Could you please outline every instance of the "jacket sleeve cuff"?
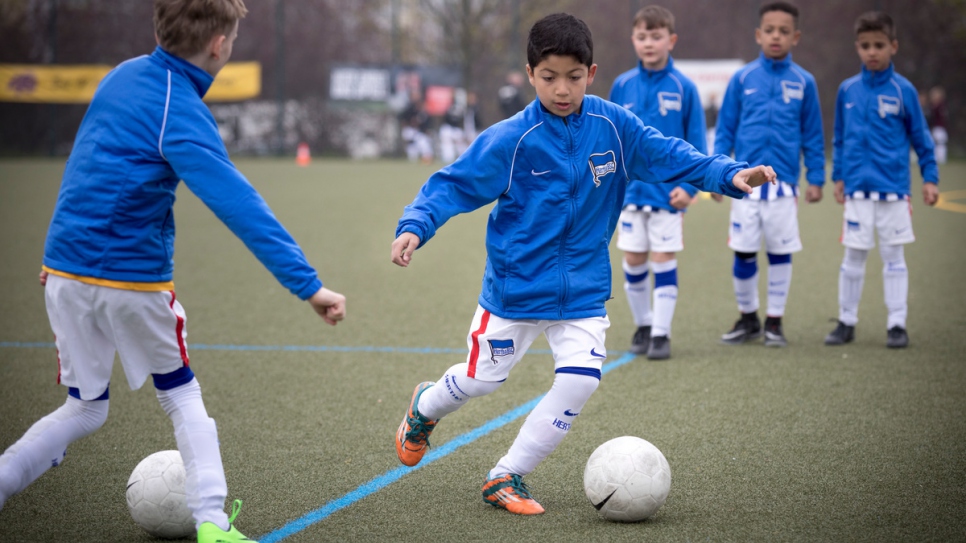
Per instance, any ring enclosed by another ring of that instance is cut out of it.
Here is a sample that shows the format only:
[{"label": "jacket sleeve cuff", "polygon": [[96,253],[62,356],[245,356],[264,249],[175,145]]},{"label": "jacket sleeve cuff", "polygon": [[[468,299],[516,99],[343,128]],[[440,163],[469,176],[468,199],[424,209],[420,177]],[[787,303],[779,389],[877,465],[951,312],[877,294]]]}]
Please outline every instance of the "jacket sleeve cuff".
[{"label": "jacket sleeve cuff", "polygon": [[304,301],[308,299],[320,289],[323,287],[323,283],[318,278],[314,278],[311,282],[301,289],[293,293],[300,299]]}]

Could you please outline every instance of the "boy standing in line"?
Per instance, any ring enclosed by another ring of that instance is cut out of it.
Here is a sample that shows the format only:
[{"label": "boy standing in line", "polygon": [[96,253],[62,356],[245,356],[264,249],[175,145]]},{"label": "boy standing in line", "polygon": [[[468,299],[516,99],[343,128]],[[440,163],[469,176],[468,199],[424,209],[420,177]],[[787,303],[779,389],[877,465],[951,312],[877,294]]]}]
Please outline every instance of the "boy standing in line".
[{"label": "boy standing in line", "polygon": [[881,12],[869,12],[860,16],[855,23],[856,49],[863,65],[861,73],[846,80],[840,85],[837,96],[833,146],[833,175],[835,200],[845,206],[841,241],[846,251],[839,273],[839,317],[837,326],[825,339],[826,345],[839,345],[853,341],[868,252],[875,246],[874,235],[878,232],[880,256],[883,262],[883,279],[885,303],[888,309],[887,348],[905,348],[909,343],[906,325],[908,289],[908,271],[904,257],[903,245],[915,241],[911,219],[909,146],[915,149],[924,183],[922,189],[924,204],[934,206],[938,199],[938,170],[934,156],[933,143],[914,87],[907,79],[895,72],[891,59],[898,49],[895,25],[889,15]]},{"label": "boy standing in line", "polygon": [[109,383],[115,353],[119,354],[130,388],[137,389],[151,376],[160,402],[173,424],[176,441],[185,465],[187,503],[195,518],[199,543],[250,541],[232,524],[242,504],[237,499],[230,519],[224,511],[227,489],[215,421],[208,416],[198,382],[190,368],[186,345],[185,311],[175,297],[173,281],[174,222],[173,207],[178,180],[183,181],[291,292],[309,303],[326,322],[333,325],[345,316],[345,297],[324,287],[295,241],[279,223],[263,199],[231,163],[214,120],[202,98],[231,55],[239,21],[247,12],[242,0],[154,0],[154,27],[159,46],[151,54],[122,63],[102,80],[80,127],[66,169],[46,240],[40,283],[44,285],[47,309],[58,352],[60,383],[68,387],[67,403],[35,424],[0,457],[0,505],[63,460],[68,445],[102,427],[108,415]]},{"label": "boy standing in line", "polygon": [[540,333],[546,336],[555,357],[555,378],[551,389],[529,415],[508,453],[486,474],[481,492],[485,502],[523,516],[542,513],[545,509],[533,499],[522,479],[557,447],[598,385],[605,353],[605,330],[609,327],[605,306],[612,283],[609,247],[629,180],[689,182],[706,190],[739,196],[776,177],[768,166],[752,168],[723,156],[704,156],[682,140],[665,137],[619,105],[585,93],[596,73],[591,32],[583,21],[563,12],[542,18],[529,30],[527,72],[538,98],[520,113],[485,130],[459,159],[431,176],[401,216],[391,250],[392,262],[407,268],[414,253],[451,217],[497,202],[490,214],[486,239],[487,257],[482,289],[468,337],[468,361],[450,367],[438,381],[417,384],[396,436],[396,452],[403,465],[416,466],[428,448],[430,435],[440,418],[455,411],[472,398],[495,392]]},{"label": "boy standing in line", "polygon": [[[617,248],[625,252],[622,265],[625,276],[624,287],[636,328],[629,351],[638,354],[646,354],[649,359],[666,359],[670,357],[670,332],[678,293],[676,253],[683,250],[683,213],[698,190],[686,183],[631,183],[627,188],[618,231]],[[636,15],[633,23],[632,42],[639,61],[638,66],[618,76],[612,87],[609,99],[631,111],[643,120],[645,125],[656,128],[665,136],[680,138],[690,142],[701,154],[707,154],[704,112],[696,86],[677,69],[670,54],[678,38],[673,14],[665,8],[653,5],[644,7]],[[654,276],[653,313],[648,279],[649,267]]]},{"label": "boy standing in line", "polygon": [[814,77],[792,61],[791,49],[799,42],[798,8],[787,2],[771,2],[759,8],[760,26],[756,30],[756,40],[762,49],[759,58],[739,70],[731,79],[719,114],[714,144],[715,152],[730,155],[753,164],[773,164],[779,179],[778,187],[763,186],[744,199],[732,201],[730,221],[729,247],[735,251],[733,274],[734,291],[741,315],[731,330],[722,336],[722,343],[736,345],[762,337],[762,327],[757,313],[759,308],[757,254],[764,239],[769,263],[767,309],[764,333],[766,346],[783,347],[787,345],[782,324],[792,276],[791,254],[802,250],[797,217],[798,181],[802,154],[807,170],[806,202],[813,203],[820,201],[825,180],[825,162],[820,105]]}]

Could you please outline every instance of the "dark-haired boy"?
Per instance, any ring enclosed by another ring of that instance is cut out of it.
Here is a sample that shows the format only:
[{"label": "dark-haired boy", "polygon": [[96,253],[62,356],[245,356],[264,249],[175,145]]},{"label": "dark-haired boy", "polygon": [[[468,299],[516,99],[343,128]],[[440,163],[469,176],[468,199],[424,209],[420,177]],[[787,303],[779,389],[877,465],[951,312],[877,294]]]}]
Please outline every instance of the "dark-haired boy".
[{"label": "dark-haired boy", "polygon": [[738,196],[774,178],[774,171],[765,165],[750,169],[723,156],[705,156],[680,139],[666,138],[621,106],[585,93],[596,73],[591,32],[584,22],[568,14],[554,14],[537,21],[529,32],[527,72],[538,98],[520,113],[485,130],[455,162],[432,175],[400,218],[391,250],[392,262],[407,268],[415,250],[428,241],[449,218],[497,201],[489,218],[486,241],[487,257],[482,289],[468,338],[468,361],[450,367],[437,382],[423,382],[416,386],[396,436],[396,452],[403,465],[416,465],[428,449],[430,435],[440,418],[455,411],[472,398],[495,392],[538,335],[545,335],[555,357],[554,385],[531,412],[510,449],[486,475],[482,491],[485,502],[517,514],[540,514],[545,509],[532,498],[522,479],[557,447],[598,385],[606,353],[605,332],[609,325],[605,307],[612,284],[609,244],[617,222],[628,181],[639,179],[690,182],[703,189]]},{"label": "dark-haired boy", "polygon": [[[646,354],[649,359],[668,359],[671,353],[670,336],[678,292],[676,253],[683,250],[683,214],[698,190],[686,183],[631,183],[627,188],[618,231],[617,248],[625,252],[622,266],[625,276],[624,288],[636,329],[632,338],[630,350],[637,354]],[[642,8],[635,16],[632,28],[632,42],[639,61],[637,67],[618,76],[611,89],[609,99],[639,116],[646,125],[658,129],[663,135],[684,139],[702,153],[706,153],[705,115],[696,86],[675,67],[670,53],[677,41],[674,14],[660,6],[652,5]],[[653,307],[648,273],[654,272]]]},{"label": "dark-haired boy", "polygon": [[718,118],[714,147],[716,153],[728,154],[752,164],[772,164],[779,179],[777,187],[764,186],[742,199],[732,201],[728,247],[734,250],[733,283],[740,316],[733,328],[721,337],[723,343],[735,345],[759,338],[763,334],[758,314],[759,307],[757,254],[764,239],[769,265],[768,271],[767,308],[764,332],[766,346],[783,347],[787,345],[782,324],[792,276],[792,254],[802,249],[798,224],[798,182],[802,155],[807,171],[806,202],[820,202],[825,178],[825,162],[820,105],[814,77],[792,61],[791,49],[798,43],[801,33],[798,27],[798,8],[788,2],[770,2],[759,8],[760,24],[755,33],[757,42],[761,47],[759,58],[739,70],[730,80]]},{"label": "dark-haired boy", "polygon": [[909,147],[915,148],[924,183],[922,189],[924,204],[931,206],[937,203],[939,177],[931,139],[915,88],[908,80],[895,72],[891,59],[898,49],[895,25],[889,15],[881,12],[869,12],[860,16],[855,23],[856,50],[863,64],[861,73],[846,80],[839,87],[836,104],[833,146],[833,168],[834,194],[837,202],[845,205],[841,239],[845,252],[839,275],[839,317],[837,326],[825,339],[826,345],[839,345],[853,341],[868,253],[875,245],[875,234],[879,236],[879,251],[883,264],[884,297],[888,312],[886,345],[890,348],[905,348],[909,341],[906,329],[908,286],[908,273],[902,245],[915,241],[911,219]]},{"label": "dark-haired boy", "polygon": [[79,129],[66,169],[46,240],[41,281],[58,353],[60,383],[68,387],[67,403],[35,424],[0,457],[0,505],[63,460],[68,445],[100,428],[107,419],[111,370],[117,352],[130,388],[137,389],[151,376],[160,402],[173,424],[176,441],[185,465],[185,489],[200,543],[250,541],[232,524],[242,503],[236,499],[231,517],[224,512],[227,489],[215,421],[208,416],[197,379],[189,366],[185,312],[175,296],[173,280],[174,225],[173,208],[177,186],[181,180],[235,233],[280,282],[333,325],[345,316],[345,297],[324,287],[297,244],[274,216],[263,199],[231,163],[214,120],[202,98],[231,55],[239,21],[247,12],[242,0],[154,0],[154,27],[159,46],[151,54],[126,61],[107,75],[98,88]]}]

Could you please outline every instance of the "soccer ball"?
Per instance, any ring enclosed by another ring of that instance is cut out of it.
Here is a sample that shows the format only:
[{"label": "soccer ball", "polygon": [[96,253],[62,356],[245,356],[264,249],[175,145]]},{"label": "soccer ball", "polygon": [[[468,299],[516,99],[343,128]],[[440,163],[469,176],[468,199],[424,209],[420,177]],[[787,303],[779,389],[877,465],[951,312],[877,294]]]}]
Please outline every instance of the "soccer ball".
[{"label": "soccer ball", "polygon": [[589,458],[584,471],[584,487],[587,497],[602,516],[609,520],[627,522],[641,521],[654,515],[664,503],[669,493],[671,480],[671,472],[668,462],[660,450],[646,440],[631,436],[623,436],[608,441],[599,446]]},{"label": "soccer ball", "polygon": [[184,538],[195,533],[195,521],[187,505],[185,486],[186,473],[181,455],[177,450],[167,450],[152,454],[142,460],[134,469],[128,481],[126,495],[127,505],[133,520],[148,533],[158,538]]}]

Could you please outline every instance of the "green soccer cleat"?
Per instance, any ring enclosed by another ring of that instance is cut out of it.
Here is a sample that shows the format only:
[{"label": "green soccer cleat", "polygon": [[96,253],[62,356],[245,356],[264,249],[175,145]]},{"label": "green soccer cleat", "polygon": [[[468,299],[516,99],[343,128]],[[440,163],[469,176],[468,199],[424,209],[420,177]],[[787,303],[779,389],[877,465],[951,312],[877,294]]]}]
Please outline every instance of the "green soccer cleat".
[{"label": "green soccer cleat", "polygon": [[198,543],[225,543],[246,542],[257,543],[257,541],[248,538],[236,529],[233,523],[235,519],[241,510],[242,500],[234,500],[232,509],[232,513],[229,519],[229,530],[225,531],[215,524],[210,522],[203,522],[197,531],[197,539]]}]

